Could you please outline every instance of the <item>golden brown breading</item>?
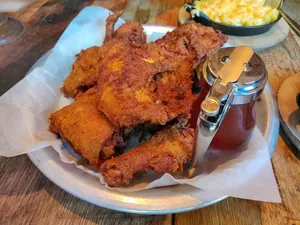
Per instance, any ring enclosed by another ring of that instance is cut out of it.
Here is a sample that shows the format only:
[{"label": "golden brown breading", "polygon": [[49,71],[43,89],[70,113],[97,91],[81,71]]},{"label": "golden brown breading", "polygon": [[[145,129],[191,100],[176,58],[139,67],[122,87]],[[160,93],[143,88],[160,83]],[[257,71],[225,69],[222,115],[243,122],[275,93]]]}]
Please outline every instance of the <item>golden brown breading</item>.
[{"label": "golden brown breading", "polygon": [[126,40],[128,40],[134,44],[134,43],[138,44],[142,44],[146,43],[146,35],[143,31],[143,27],[136,21],[130,21],[123,24],[114,32],[114,28],[115,24],[120,16],[122,15],[123,11],[120,11],[116,13],[109,16],[106,21],[106,33],[103,45],[104,44],[113,39]]},{"label": "golden brown breading", "polygon": [[[121,50],[115,49],[108,51],[105,58],[100,62],[99,69],[98,88],[99,94],[98,107],[116,127],[131,127],[138,124],[147,122],[164,125],[169,121],[183,114],[188,116],[192,103],[191,98],[181,96],[191,96],[192,83],[191,78],[193,71],[193,67],[205,59],[212,52],[224,44],[226,37],[218,32],[206,27],[194,23],[190,23],[178,28],[166,35],[167,37],[152,43],[136,47],[128,46],[124,46]],[[161,81],[155,81],[156,75],[163,75]],[[190,28],[191,32],[184,32]],[[151,88],[153,83],[156,88]],[[199,38],[196,43],[195,38]],[[180,92],[181,97],[177,96]],[[211,42],[205,39],[211,39]]]},{"label": "golden brown breading", "polygon": [[[167,118],[167,122],[176,118],[180,116],[184,118],[189,118],[189,114],[193,102],[195,97],[192,93],[192,85],[193,85],[191,77],[192,71],[192,61],[188,59],[185,61],[183,61],[181,65],[174,69],[174,70],[156,74],[146,85],[139,90],[140,95],[139,96],[140,99],[139,104],[144,103],[145,100],[151,99],[152,103],[163,108],[162,112],[166,113]],[[150,121],[154,119],[156,115],[149,115],[148,113],[149,118],[145,119]]]},{"label": "golden brown breading", "polygon": [[[173,70],[159,74],[152,71],[156,71],[155,65],[145,62],[134,54],[128,55],[119,54],[116,58],[110,58],[102,64],[99,70],[100,73],[98,82],[99,98],[98,107],[116,127],[131,127],[137,124],[148,122],[156,124],[164,124],[182,114],[188,114],[192,103],[192,83],[191,79],[192,71],[192,60],[182,61],[182,64]],[[174,105],[180,106],[185,105],[186,107],[180,108],[174,107]],[[172,96],[176,98],[167,98]]]},{"label": "golden brown breading", "polygon": [[114,34],[114,39],[123,40],[127,40],[129,41],[131,45],[138,46],[146,43],[146,35],[142,26],[136,21],[130,21],[123,24],[118,28]]},{"label": "golden brown breading", "polygon": [[101,165],[100,170],[102,175],[109,186],[115,187],[129,184],[135,173],[142,171],[147,171],[151,169],[158,173],[171,173],[179,171],[183,171],[183,164],[192,158],[194,138],[194,130],[187,128],[170,127],[159,132],[148,141],[126,153],[115,158],[108,160]]},{"label": "golden brown breading", "polygon": [[98,66],[98,62],[101,56],[101,50],[99,46],[94,46],[84,50],[82,50],[77,57],[77,58],[72,67],[72,71],[70,75],[65,79],[63,87],[61,88],[61,92],[67,97],[75,97],[78,93],[83,92],[96,85],[97,81]]},{"label": "golden brown breading", "polygon": [[116,46],[125,45],[132,45],[137,46],[146,43],[146,36],[141,25],[135,21],[131,22],[127,22],[124,24],[114,32],[113,29],[115,24],[122,12],[117,13],[109,16],[107,20],[106,34],[105,38],[104,45],[101,47],[94,46],[80,52],[76,60],[73,65],[72,70],[69,76],[65,79],[63,87],[61,88],[61,92],[67,97],[75,97],[79,92],[84,92],[97,84],[98,70],[98,63],[105,57],[108,50],[116,49]]},{"label": "golden brown breading", "polygon": [[116,130],[108,120],[97,110],[96,101],[95,88],[93,88],[80,96],[71,104],[55,112],[50,115],[50,130],[55,133],[59,134],[63,140],[67,141],[72,146],[75,151],[89,161],[92,165],[98,165],[100,154],[101,152],[102,159],[106,159],[110,157],[114,154],[114,143],[112,139]]},{"label": "golden brown breading", "polygon": [[186,40],[186,47],[189,53],[194,56],[194,64],[193,68],[195,69],[199,64],[203,62],[215,51],[226,43],[228,39],[228,37],[220,32],[219,30],[215,30],[211,27],[207,27],[193,21],[190,22],[185,24],[177,28],[171,32],[169,32],[160,39],[159,39],[154,43],[159,44],[167,44],[172,42],[179,37],[184,37]]}]

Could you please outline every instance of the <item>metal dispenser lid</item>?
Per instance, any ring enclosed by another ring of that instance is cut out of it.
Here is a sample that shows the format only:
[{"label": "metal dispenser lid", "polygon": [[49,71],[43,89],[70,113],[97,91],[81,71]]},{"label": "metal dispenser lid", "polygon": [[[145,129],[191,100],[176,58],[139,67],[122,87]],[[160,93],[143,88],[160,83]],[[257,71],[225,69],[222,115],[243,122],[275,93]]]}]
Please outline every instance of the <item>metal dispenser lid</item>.
[{"label": "metal dispenser lid", "polygon": [[[262,59],[255,53],[254,53],[249,62],[245,66],[243,73],[240,76],[239,80],[235,83],[236,89],[233,96],[240,96],[233,100],[233,104],[241,104],[246,103],[256,98],[262,91],[267,81],[267,72],[266,67]],[[205,62],[203,70],[203,75],[207,82],[212,86],[216,78],[220,77],[218,73],[225,65],[231,61],[230,56],[235,48],[231,47],[229,48],[223,48],[216,52]]]}]

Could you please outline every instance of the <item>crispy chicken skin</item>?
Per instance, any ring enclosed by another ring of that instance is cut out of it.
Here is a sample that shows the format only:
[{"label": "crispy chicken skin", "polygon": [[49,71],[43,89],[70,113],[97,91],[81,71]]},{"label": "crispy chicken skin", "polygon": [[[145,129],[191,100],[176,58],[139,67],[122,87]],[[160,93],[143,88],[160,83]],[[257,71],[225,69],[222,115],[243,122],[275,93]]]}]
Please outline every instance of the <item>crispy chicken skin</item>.
[{"label": "crispy chicken skin", "polygon": [[[135,125],[147,122],[164,125],[169,121],[183,114],[188,116],[191,107],[192,99],[191,94],[192,85],[191,78],[194,67],[207,58],[207,56],[224,44],[226,40],[226,36],[210,28],[193,23],[188,23],[167,34],[167,37],[152,43],[137,47],[125,46],[120,50],[114,49],[108,51],[105,58],[101,61],[99,66],[98,89],[98,106],[115,127],[131,127]],[[163,78],[156,81],[156,76],[160,76]]]},{"label": "crispy chicken skin", "polygon": [[106,33],[103,47],[94,46],[82,51],[78,54],[77,58],[74,64],[73,63],[72,71],[69,76],[65,79],[63,87],[61,88],[61,92],[67,97],[75,97],[79,92],[84,92],[97,84],[98,70],[98,62],[105,57],[108,50],[115,49],[115,45],[131,45],[137,46],[146,43],[146,36],[143,31],[143,27],[135,21],[127,22],[114,32],[114,26],[116,22],[122,13],[122,11],[115,14],[109,16],[107,20]]},{"label": "crispy chicken skin", "polygon": [[183,171],[183,165],[192,158],[194,138],[194,130],[187,128],[179,128],[174,126],[165,129],[159,132],[148,141],[141,145],[124,154],[108,160],[101,165],[100,170],[102,175],[109,186],[115,187],[129,184],[135,173],[151,169],[158,173],[173,173],[179,171]]},{"label": "crispy chicken skin", "polygon": [[[122,77],[113,76],[117,73],[106,67],[102,67],[103,71],[98,85],[99,95],[99,102],[98,106],[116,127],[131,127],[137,124],[148,122],[156,124],[163,124],[183,114],[188,115],[193,101],[191,76],[192,72],[192,61],[187,59],[183,63],[173,70],[161,73],[150,74],[153,68],[149,67],[142,67],[144,72],[138,73],[138,59],[134,60],[130,59],[131,65],[126,68],[127,70]],[[115,65],[107,64],[109,67],[114,66],[119,67],[118,63]],[[131,76],[132,69],[137,76]],[[107,78],[110,80],[105,80],[101,78]]]},{"label": "crispy chicken skin", "polygon": [[102,160],[110,157],[115,153],[114,149],[115,143],[112,139],[116,130],[108,120],[97,110],[96,103],[96,91],[94,87],[85,93],[77,97],[73,103],[55,112],[50,115],[50,130],[55,133],[59,134],[63,140],[67,141],[73,148],[76,152],[89,161],[90,164],[97,165],[99,161],[99,157],[101,156]]},{"label": "crispy chicken skin", "polygon": [[138,22],[134,21],[130,21],[125,23],[118,28],[115,33],[114,38],[120,40],[128,40],[130,43],[131,44],[135,46],[139,46],[146,43],[146,35],[143,28]]},{"label": "crispy chicken skin", "polygon": [[227,36],[221,33],[221,32],[210,27],[207,27],[193,21],[178,27],[171,32],[169,32],[164,36],[160,39],[159,39],[154,43],[161,44],[172,43],[174,39],[181,37],[185,38],[186,42],[185,46],[190,54],[194,56],[194,64],[193,68],[195,69],[198,65],[206,60],[211,54],[222,46],[227,42],[228,38]]},{"label": "crispy chicken skin", "polygon": [[75,97],[78,93],[83,92],[96,85],[98,69],[98,61],[101,55],[101,47],[95,46],[83,50],[78,54],[75,62],[72,67],[72,71],[70,75],[65,79],[63,87],[61,88],[61,92],[67,97]]}]

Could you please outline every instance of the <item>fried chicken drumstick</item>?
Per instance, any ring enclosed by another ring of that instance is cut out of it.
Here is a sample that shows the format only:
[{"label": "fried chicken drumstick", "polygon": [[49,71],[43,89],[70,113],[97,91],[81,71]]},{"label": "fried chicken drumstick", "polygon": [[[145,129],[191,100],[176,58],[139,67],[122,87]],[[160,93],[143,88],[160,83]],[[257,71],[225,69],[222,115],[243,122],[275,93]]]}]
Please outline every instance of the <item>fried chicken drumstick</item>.
[{"label": "fried chicken drumstick", "polygon": [[67,141],[72,146],[75,151],[89,161],[89,164],[98,165],[99,159],[103,160],[108,158],[115,154],[114,147],[119,144],[117,142],[118,134],[116,130],[108,120],[97,110],[96,103],[96,89],[92,88],[80,96],[77,97],[73,103],[55,112],[50,115],[50,130],[55,133],[59,134],[63,140]]},{"label": "fried chicken drumstick", "polygon": [[145,143],[135,148],[130,151],[112,159],[110,159],[103,163],[100,168],[101,173],[108,185],[112,187],[129,184],[135,173],[151,169],[158,173],[173,173],[179,171],[183,171],[183,164],[192,158],[194,138],[194,131],[189,128],[180,128],[173,126],[174,127],[167,128],[159,132],[148,141]]},{"label": "fried chicken drumstick", "polygon": [[97,84],[98,72],[98,68],[99,62],[106,56],[106,52],[111,49],[115,49],[114,46],[117,45],[126,45],[128,44],[137,45],[146,43],[146,36],[141,25],[135,21],[127,22],[121,26],[114,33],[114,26],[116,22],[122,13],[122,11],[118,12],[118,13],[111,15],[107,18],[106,31],[104,42],[102,47],[94,46],[82,51],[79,53],[75,62],[73,65],[72,70],[69,76],[65,79],[63,87],[62,86],[61,91],[66,97],[70,97],[74,98],[79,92],[84,92]]}]

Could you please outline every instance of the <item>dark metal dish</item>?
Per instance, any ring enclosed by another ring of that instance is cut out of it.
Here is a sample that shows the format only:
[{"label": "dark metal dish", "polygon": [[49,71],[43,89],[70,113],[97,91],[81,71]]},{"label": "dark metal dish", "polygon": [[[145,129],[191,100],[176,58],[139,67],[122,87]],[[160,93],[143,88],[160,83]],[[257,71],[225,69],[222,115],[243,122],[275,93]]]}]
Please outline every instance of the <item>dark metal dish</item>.
[{"label": "dark metal dish", "polygon": [[[197,22],[202,24],[206,26],[210,26],[223,32],[224,34],[238,36],[249,36],[258,35],[266,32],[270,30],[278,21],[281,17],[281,15],[278,16],[277,20],[276,20],[271,23],[263,25],[255,26],[237,26],[224,24],[213,21],[205,14],[201,12],[193,6],[193,3],[186,3],[184,7],[185,10],[189,13],[190,13],[192,18]],[[282,4],[282,0],[273,0],[269,1],[266,1],[266,4],[271,6],[272,8],[276,8],[280,9],[280,8]]]}]

